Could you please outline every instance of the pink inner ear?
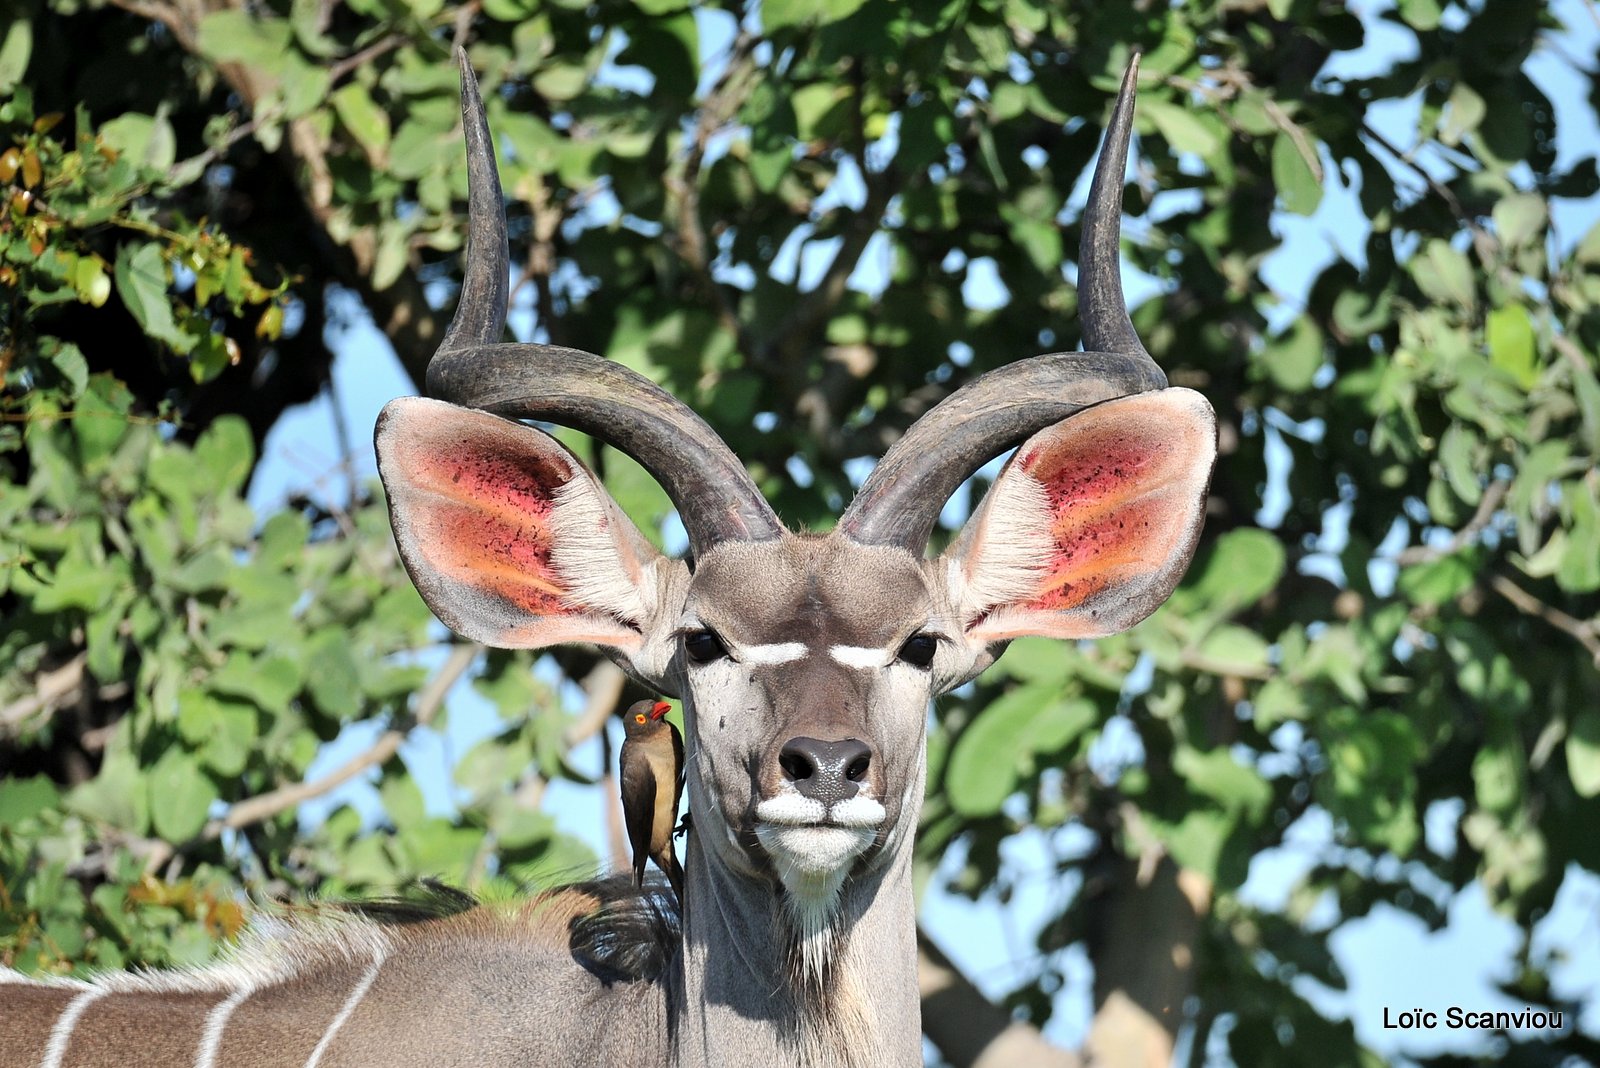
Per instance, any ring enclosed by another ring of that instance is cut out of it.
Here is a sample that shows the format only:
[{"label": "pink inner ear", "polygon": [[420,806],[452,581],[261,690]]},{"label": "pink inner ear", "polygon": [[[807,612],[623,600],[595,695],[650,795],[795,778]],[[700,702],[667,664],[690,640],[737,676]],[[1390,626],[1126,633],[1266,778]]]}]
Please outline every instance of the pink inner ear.
[{"label": "pink inner ear", "polygon": [[1141,600],[1159,586],[1161,600],[1180,577],[1195,535],[1214,453],[1214,440],[1209,408],[1198,408],[1185,391],[1166,391],[1109,402],[1069,419],[1028,441],[1016,465],[1042,485],[1051,515],[1049,556],[1044,579],[1033,596],[1017,607],[1030,611],[1059,613],[1092,606],[1096,616],[1109,607],[1111,617],[1120,615],[1116,607],[1096,602],[1096,598]]},{"label": "pink inner ear", "polygon": [[499,598],[529,614],[548,615],[571,612],[566,586],[552,569],[550,524],[554,491],[573,477],[573,469],[560,454],[543,454],[524,449],[509,454],[493,436],[488,441],[477,435],[466,440],[405,442],[392,450],[390,464],[404,470],[408,545],[439,577]]},{"label": "pink inner ear", "polygon": [[1113,514],[1088,518],[1069,515],[1060,517],[1052,530],[1054,547],[1047,579],[1036,597],[1024,606],[1029,609],[1060,611],[1074,608],[1123,578],[1161,562],[1170,554],[1172,536],[1162,522],[1167,510],[1160,500],[1145,499],[1131,502]]},{"label": "pink inner ear", "polygon": [[393,401],[380,417],[376,442],[397,542],[416,587],[438,617],[459,634],[500,647],[535,647],[569,641],[594,641],[624,647],[637,640],[637,633],[608,612],[595,610],[574,594],[572,580],[555,565],[555,517],[575,481],[592,494],[597,493],[579,462],[549,436],[492,415],[420,398]]}]

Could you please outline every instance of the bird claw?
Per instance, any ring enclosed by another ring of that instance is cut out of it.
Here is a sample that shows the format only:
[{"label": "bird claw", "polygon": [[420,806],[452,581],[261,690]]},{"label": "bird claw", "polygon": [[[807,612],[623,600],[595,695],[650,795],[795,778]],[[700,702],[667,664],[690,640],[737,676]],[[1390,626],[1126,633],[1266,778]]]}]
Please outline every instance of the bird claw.
[{"label": "bird claw", "polygon": [[692,830],[692,825],[691,814],[686,811],[681,818],[673,833],[674,838],[682,837]]}]

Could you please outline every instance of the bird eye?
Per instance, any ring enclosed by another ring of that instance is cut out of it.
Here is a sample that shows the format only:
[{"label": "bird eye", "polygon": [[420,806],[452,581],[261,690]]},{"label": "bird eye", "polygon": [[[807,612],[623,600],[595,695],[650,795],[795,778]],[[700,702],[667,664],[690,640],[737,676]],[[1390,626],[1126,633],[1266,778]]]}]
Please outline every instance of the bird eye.
[{"label": "bird eye", "polygon": [[698,664],[705,664],[726,656],[727,651],[722,641],[712,630],[698,630],[686,634],[683,639],[684,650],[691,661]]},{"label": "bird eye", "polygon": [[909,638],[901,647],[898,653],[898,659],[919,668],[926,668],[930,666],[937,650],[937,638],[928,634],[917,634]]},{"label": "bird eye", "polygon": [[646,722],[647,717],[643,714],[639,714],[635,716],[636,722],[642,724]]}]

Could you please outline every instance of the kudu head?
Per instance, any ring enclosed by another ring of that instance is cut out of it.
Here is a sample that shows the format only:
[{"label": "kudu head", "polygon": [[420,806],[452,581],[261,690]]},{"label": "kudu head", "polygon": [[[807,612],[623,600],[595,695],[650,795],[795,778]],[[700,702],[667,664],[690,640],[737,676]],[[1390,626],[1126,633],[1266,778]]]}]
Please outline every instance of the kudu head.
[{"label": "kudu head", "polygon": [[[843,882],[903,848],[915,830],[923,789],[927,702],[978,674],[1018,635],[1090,638],[1132,627],[1163,602],[1184,572],[1196,544],[1214,452],[1214,415],[1202,396],[1167,382],[1134,333],[1123,302],[1118,261],[1120,199],[1131,125],[1136,67],[1127,73],[1085,212],[1078,295],[1085,352],[1037,356],[994,370],[958,390],[911,427],[875,469],[829,535],[793,534],[780,522],[738,459],[698,415],[639,374],[588,353],[545,345],[502,343],[509,271],[504,218],[492,144],[474,78],[463,57],[463,106],[470,175],[470,248],[459,308],[426,377],[433,399],[396,399],[380,416],[375,440],[399,549],[415,584],[438,617],[460,634],[500,648],[594,642],[650,687],[684,699],[689,797],[700,847],[733,877],[779,887],[796,934],[827,920]],[[579,429],[637,458],[669,493],[688,533],[692,564],[657,553],[578,458],[548,435],[511,419],[545,420]],[[923,555],[944,501],[985,462],[1018,447],[955,541],[935,559]]]}]

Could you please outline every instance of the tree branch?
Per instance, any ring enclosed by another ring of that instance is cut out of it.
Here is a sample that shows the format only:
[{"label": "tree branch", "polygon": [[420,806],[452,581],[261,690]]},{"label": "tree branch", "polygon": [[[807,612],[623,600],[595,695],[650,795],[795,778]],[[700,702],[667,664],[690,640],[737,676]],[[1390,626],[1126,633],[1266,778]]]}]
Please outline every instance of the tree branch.
[{"label": "tree branch", "polygon": [[742,28],[732,44],[725,69],[700,106],[695,128],[679,173],[669,173],[664,185],[676,219],[669,244],[693,274],[698,286],[714,306],[722,327],[735,337],[739,350],[748,357],[754,353],[753,341],[723,287],[712,277],[710,245],[700,219],[699,184],[701,171],[711,137],[732,119],[754,83],[751,51],[757,39]]},{"label": "tree branch", "polygon": [[61,666],[40,672],[36,678],[35,692],[0,708],[0,736],[15,732],[27,718],[43,710],[51,713],[63,700],[72,696],[82,683],[86,662],[86,652],[80,652]]},{"label": "tree branch", "polygon": [[1510,484],[1507,480],[1497,479],[1488,484],[1473,516],[1460,530],[1456,531],[1446,545],[1437,547],[1421,545],[1408,547],[1396,555],[1396,562],[1402,566],[1428,563],[1456,553],[1469,546],[1484,529],[1490,524],[1509,490]]},{"label": "tree branch", "polygon": [[921,996],[923,1033],[955,1068],[1015,1068],[1022,1065],[1044,1068],[1082,1068],[1082,1057],[1048,1043],[1036,1029],[1015,1019],[990,1001],[957,969],[919,926],[917,933],[919,991]]},{"label": "tree branch", "polygon": [[203,840],[215,839],[226,829],[236,829],[260,822],[342,785],[371,767],[382,765],[394,756],[411,728],[429,723],[442,706],[447,692],[471,665],[483,648],[474,642],[455,646],[442,668],[418,694],[414,712],[383,733],[370,748],[319,779],[293,784],[235,803],[221,819],[210,821],[199,836]]},{"label": "tree branch", "polygon": [[1600,627],[1595,620],[1583,621],[1547,604],[1502,575],[1493,575],[1488,579],[1490,587],[1523,613],[1539,618],[1576,639],[1590,654],[1596,667],[1600,669]]},{"label": "tree branch", "polygon": [[[343,241],[334,240],[334,184],[324,137],[311,117],[289,119],[280,152],[297,163],[304,177],[295,182],[311,217],[329,237],[329,247],[335,250],[335,271],[351,289],[359,293],[379,329],[389,338],[404,369],[418,386],[424,381],[427,363],[442,333],[442,322],[431,309],[413,272],[405,272],[385,290],[376,290],[369,284],[377,253],[377,235],[371,227],[354,227]],[[200,18],[214,10],[245,10],[240,0],[223,0],[213,6],[200,0],[174,0],[169,4],[148,0],[110,0],[115,6],[165,26],[183,49],[198,56],[196,31]],[[276,80],[243,63],[217,63],[216,70],[253,115],[250,125],[263,121],[261,102],[276,86]],[[338,76],[392,49],[406,38],[392,35],[333,65]]]}]

